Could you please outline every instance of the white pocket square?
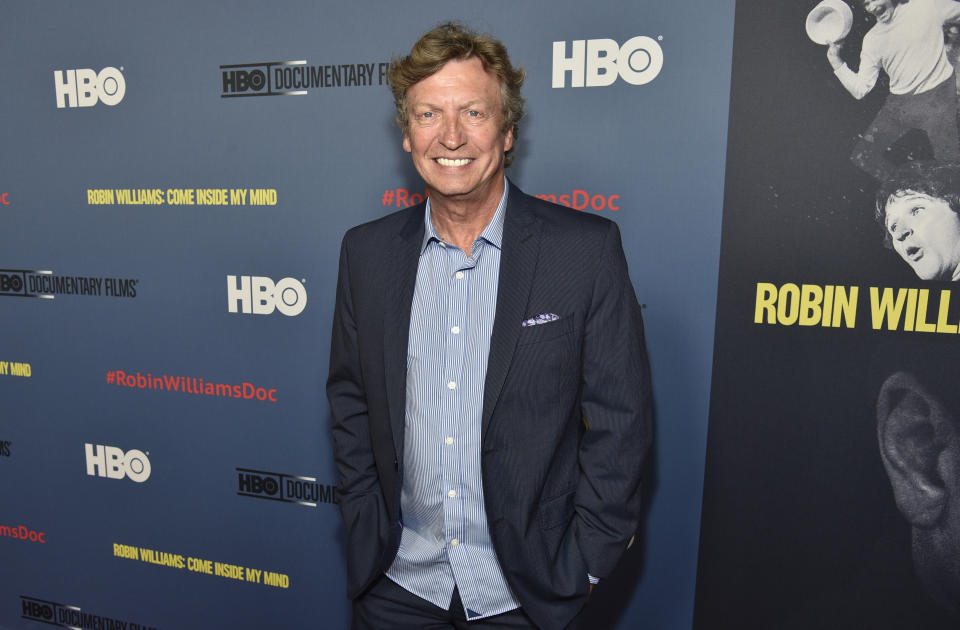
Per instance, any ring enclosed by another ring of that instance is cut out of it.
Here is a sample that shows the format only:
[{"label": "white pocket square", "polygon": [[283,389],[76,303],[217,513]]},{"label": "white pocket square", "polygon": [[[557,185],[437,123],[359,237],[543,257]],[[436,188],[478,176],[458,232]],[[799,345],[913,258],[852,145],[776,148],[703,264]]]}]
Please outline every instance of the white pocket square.
[{"label": "white pocket square", "polygon": [[552,313],[543,313],[531,318],[523,321],[521,325],[524,327],[534,326],[551,322],[561,319],[559,315]]}]

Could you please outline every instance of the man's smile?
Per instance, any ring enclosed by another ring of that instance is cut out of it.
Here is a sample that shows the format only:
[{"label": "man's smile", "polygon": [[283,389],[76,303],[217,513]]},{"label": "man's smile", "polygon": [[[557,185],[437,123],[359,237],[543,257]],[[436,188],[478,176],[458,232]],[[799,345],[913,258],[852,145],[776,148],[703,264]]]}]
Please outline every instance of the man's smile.
[{"label": "man's smile", "polygon": [[456,167],[464,166],[472,162],[474,159],[464,158],[454,159],[438,157],[433,159],[441,166]]}]

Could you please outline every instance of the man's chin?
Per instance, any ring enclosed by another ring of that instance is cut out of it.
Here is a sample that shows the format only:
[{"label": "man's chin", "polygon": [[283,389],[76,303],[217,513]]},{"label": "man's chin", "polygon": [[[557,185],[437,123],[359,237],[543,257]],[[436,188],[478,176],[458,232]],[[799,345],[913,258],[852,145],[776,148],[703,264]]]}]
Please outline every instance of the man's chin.
[{"label": "man's chin", "polygon": [[453,201],[463,201],[476,198],[479,199],[483,198],[487,188],[482,185],[477,185],[474,183],[458,183],[450,182],[435,186],[428,183],[426,187],[428,194],[431,198],[441,198]]},{"label": "man's chin", "polygon": [[456,199],[466,197],[471,191],[464,187],[447,186],[435,187],[428,184],[426,188],[429,197],[434,198]]},{"label": "man's chin", "polygon": [[932,281],[944,279],[944,274],[942,270],[938,268],[934,268],[926,265],[920,266],[913,266],[913,270],[920,280]]}]

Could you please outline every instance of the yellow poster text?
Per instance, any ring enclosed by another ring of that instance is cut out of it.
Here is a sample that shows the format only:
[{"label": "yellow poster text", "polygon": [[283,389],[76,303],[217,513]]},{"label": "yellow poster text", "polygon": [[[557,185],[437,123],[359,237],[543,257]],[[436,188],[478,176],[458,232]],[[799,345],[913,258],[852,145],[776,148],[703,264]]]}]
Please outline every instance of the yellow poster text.
[{"label": "yellow poster text", "polygon": [[135,205],[172,206],[275,206],[277,202],[277,190],[272,188],[142,188],[136,189],[103,188],[86,190],[87,205],[116,205],[131,206]]},{"label": "yellow poster text", "polygon": [[146,563],[164,566],[175,569],[227,579],[286,589],[290,584],[290,578],[286,574],[196,557],[170,553],[153,549],[117,543],[113,543],[113,556]]},{"label": "yellow poster text", "polygon": [[864,311],[869,310],[869,326],[874,330],[920,333],[960,334],[960,299],[951,305],[951,289],[936,290],[917,288],[867,287],[866,291],[855,285],[824,285],[788,283],[779,285],[757,282],[754,309],[754,323],[764,325],[795,326],[816,326],[834,328],[856,328],[859,303],[865,300]]}]

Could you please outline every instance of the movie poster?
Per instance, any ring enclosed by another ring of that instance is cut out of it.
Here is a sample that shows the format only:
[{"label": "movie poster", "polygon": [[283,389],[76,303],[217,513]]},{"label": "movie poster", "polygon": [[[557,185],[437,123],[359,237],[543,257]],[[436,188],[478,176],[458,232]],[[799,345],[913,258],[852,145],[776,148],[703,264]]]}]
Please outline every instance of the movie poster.
[{"label": "movie poster", "polygon": [[951,0],[824,0],[746,0],[737,2],[716,336],[694,628],[956,628],[960,623],[960,400],[955,382],[960,348],[960,292],[956,291],[960,258],[960,185],[957,96],[955,36],[960,4]]}]

